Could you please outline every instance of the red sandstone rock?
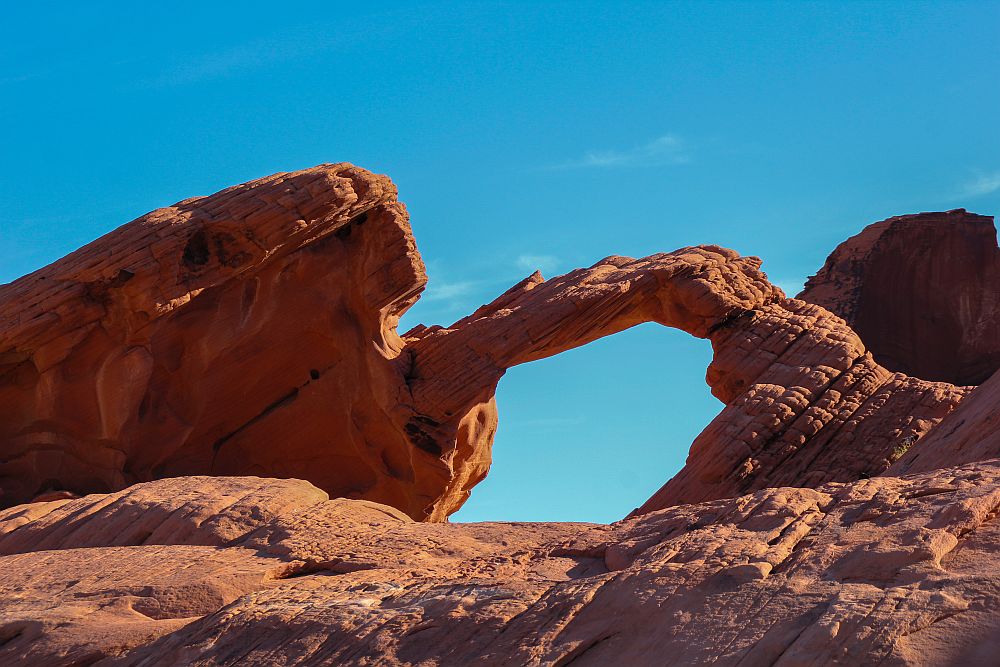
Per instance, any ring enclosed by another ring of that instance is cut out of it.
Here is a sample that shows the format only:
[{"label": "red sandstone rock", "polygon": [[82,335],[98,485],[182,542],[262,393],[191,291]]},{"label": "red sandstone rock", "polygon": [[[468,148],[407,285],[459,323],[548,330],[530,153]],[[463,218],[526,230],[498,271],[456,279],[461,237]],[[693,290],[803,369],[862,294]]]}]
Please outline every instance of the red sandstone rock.
[{"label": "red sandstone rock", "polygon": [[441,521],[458,509],[488,470],[497,418],[494,391],[504,371],[651,320],[711,339],[716,353],[707,380],[726,408],[694,443],[687,467],[639,510],[733,496],[774,485],[812,486],[879,474],[956,406],[966,390],[891,373],[874,362],[846,323],[822,308],[786,298],[760,271],[760,261],[713,245],[638,258],[612,257],[545,282],[537,273],[451,327],[419,327],[400,338],[395,329],[399,316],[415,301],[426,282],[403,207],[388,179],[342,163],[280,174],[152,212],[0,291],[0,488],[4,505],[61,494],[116,490],[138,481],[189,474],[276,476],[306,478],[330,494],[391,504],[415,519]]},{"label": "red sandstone rock", "polygon": [[932,470],[954,465],[1000,457],[1000,372],[975,389],[960,406],[934,429],[920,446],[905,453],[885,474],[895,475]]},{"label": "red sandstone rock", "polygon": [[961,385],[979,385],[1000,368],[1000,253],[992,217],[967,213],[963,208],[947,212],[897,216],[871,225],[837,247],[817,274],[810,278],[799,298],[824,307],[844,318],[863,340],[878,362],[889,369],[929,380],[939,380]]},{"label": "red sandstone rock", "polygon": [[187,474],[257,474],[307,478],[338,495],[373,498],[417,514],[441,492],[433,456],[411,447],[402,429],[405,382],[393,361],[403,344],[394,331],[397,319],[414,300],[426,281],[404,210],[389,179],[342,163],[270,177],[152,212],[122,227],[61,260],[0,289],[0,500],[6,507],[49,491],[93,492],[119,489],[137,481]]},{"label": "red sandstone rock", "polygon": [[[307,665],[330,664],[636,665],[683,664],[812,664],[989,665],[1000,648],[1000,591],[997,511],[1000,507],[1000,461],[993,460],[902,479],[885,477],[811,489],[775,488],[740,497],[666,509],[614,524],[417,524],[395,509],[362,501],[332,500],[305,482],[245,478],[179,478],[143,484],[116,494],[25,506],[0,512],[0,597],[0,663],[34,665]],[[24,551],[23,530],[44,550]]]},{"label": "red sandstone rock", "polygon": [[[423,272],[403,210],[389,181],[346,164],[274,176],[154,212],[0,291],[0,483],[8,509],[0,511],[0,665],[443,665],[692,664],[994,664],[999,648],[1000,459],[996,422],[1000,376],[974,390],[912,378],[879,365],[847,323],[820,306],[785,297],[760,270],[760,261],[711,245],[635,259],[614,257],[545,282],[537,273],[451,327],[419,327],[400,338],[395,323],[423,288]],[[648,320],[711,339],[715,355],[706,378],[725,408],[693,444],[686,467],[630,518],[614,524],[436,523],[458,508],[488,469],[497,415],[493,393],[506,368],[567,350]],[[826,282],[864,307],[868,272],[854,284]],[[189,472],[309,478],[185,476]],[[74,496],[161,477],[114,493]]]}]

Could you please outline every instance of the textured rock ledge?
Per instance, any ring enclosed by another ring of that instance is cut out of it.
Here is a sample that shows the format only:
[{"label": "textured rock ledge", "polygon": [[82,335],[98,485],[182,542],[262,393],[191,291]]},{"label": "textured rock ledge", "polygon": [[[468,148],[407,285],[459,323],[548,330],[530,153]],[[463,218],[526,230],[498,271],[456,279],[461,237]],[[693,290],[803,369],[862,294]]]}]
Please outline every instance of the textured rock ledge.
[{"label": "textured rock ledge", "polygon": [[350,165],[342,164],[271,176],[144,215],[54,264],[0,289],[0,502],[8,506],[34,498],[116,490],[135,482],[191,474],[276,476],[308,479],[332,495],[371,500],[396,507],[414,519],[440,521],[459,508],[488,470],[497,419],[494,391],[507,368],[572,348],[649,320],[710,339],[716,354],[706,378],[725,408],[693,444],[686,468],[638,511],[735,495],[775,485],[811,486],[881,474],[956,406],[968,390],[891,373],[873,361],[858,336],[840,319],[821,307],[785,297],[760,270],[761,260],[710,245],[634,259],[616,256],[547,281],[536,273],[451,327],[419,327],[401,338],[396,332],[397,319],[418,297],[426,280],[406,216],[391,181]]},{"label": "textured rock ledge", "polygon": [[670,508],[613,524],[419,524],[393,508],[362,501],[332,500],[307,482],[250,478],[180,478],[146,483],[115,494],[31,504],[0,512],[0,663],[31,665],[170,665],[417,664],[550,665],[661,664],[666,654],[677,664],[765,665],[824,664],[986,665],[1000,652],[1000,581],[997,556],[1000,461],[989,461],[902,479],[886,477],[811,489],[773,488],[736,498]]}]

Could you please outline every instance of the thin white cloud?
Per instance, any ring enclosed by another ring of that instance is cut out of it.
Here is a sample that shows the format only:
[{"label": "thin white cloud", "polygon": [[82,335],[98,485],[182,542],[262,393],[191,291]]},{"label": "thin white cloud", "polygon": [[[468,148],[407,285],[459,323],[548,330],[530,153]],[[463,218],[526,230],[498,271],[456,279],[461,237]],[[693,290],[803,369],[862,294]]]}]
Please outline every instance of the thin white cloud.
[{"label": "thin white cloud", "polygon": [[515,263],[519,270],[524,271],[532,271],[539,270],[544,274],[553,272],[559,264],[558,258],[550,255],[539,255],[523,254],[518,256]]},{"label": "thin white cloud", "polygon": [[582,158],[569,161],[553,166],[557,169],[630,167],[646,167],[672,165],[687,163],[691,160],[686,153],[683,142],[676,136],[667,134],[636,147],[625,150],[595,150],[587,151]]},{"label": "thin white cloud", "polygon": [[199,54],[186,61],[176,63],[149,82],[154,87],[176,86],[229,76],[258,68],[262,66],[273,65],[299,57],[320,48],[319,45],[290,40],[259,40],[227,49]]},{"label": "thin white cloud", "polygon": [[312,23],[294,27],[269,37],[231,45],[225,48],[190,54],[185,58],[169,60],[157,75],[142,83],[152,87],[172,87],[246,74],[265,68],[318,56],[333,50],[399,31],[401,27],[390,22],[365,20],[364,16],[345,23]]},{"label": "thin white cloud", "polygon": [[997,192],[1000,188],[1000,171],[987,174],[981,174],[975,179],[966,184],[962,190],[962,196],[969,197],[981,196]]},{"label": "thin white cloud", "polygon": [[437,301],[451,301],[470,294],[477,286],[476,281],[444,282],[431,281],[422,297],[423,300],[434,302]]}]

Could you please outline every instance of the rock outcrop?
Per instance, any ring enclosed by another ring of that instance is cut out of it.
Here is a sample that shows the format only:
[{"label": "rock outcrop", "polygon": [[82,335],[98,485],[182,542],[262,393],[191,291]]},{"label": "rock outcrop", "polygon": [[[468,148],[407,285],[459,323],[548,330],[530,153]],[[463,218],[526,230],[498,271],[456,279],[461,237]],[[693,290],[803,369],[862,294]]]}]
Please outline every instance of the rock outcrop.
[{"label": "rock outcrop", "polygon": [[[460,506],[471,488],[486,475],[495,417],[494,390],[507,367],[548,356],[643,322],[653,321],[711,339],[715,355],[706,377],[713,393],[727,406],[694,442],[686,466],[637,512],[737,495],[769,486],[814,486],[831,481],[848,481],[882,473],[957,405],[968,390],[943,383],[931,383],[890,372],[875,363],[856,334],[839,318],[820,307],[785,297],[759,270],[760,261],[718,247],[704,246],[638,259],[609,257],[594,266],[545,281],[536,273],[494,301],[447,328],[418,329],[404,336],[413,361],[411,387],[421,426],[413,429],[434,442],[448,441],[448,433],[458,432],[457,448],[462,466],[455,464],[455,482],[446,493],[445,506]],[[473,414],[482,428],[464,429]]]},{"label": "rock outcrop", "polygon": [[961,405],[935,428],[921,445],[902,456],[885,474],[896,475],[912,472],[929,471],[949,466],[1000,457],[1000,372],[978,387],[963,401]]},{"label": "rock outcrop", "polygon": [[973,214],[960,209],[954,211],[898,216],[871,225],[837,247],[817,274],[810,278],[799,298],[822,306],[842,317],[860,335],[876,360],[886,368],[929,380],[938,380],[960,385],[979,385],[1000,368],[1000,250],[992,217]]},{"label": "rock outcrop", "polygon": [[343,163],[272,176],[149,213],[49,266],[0,289],[0,500],[6,507],[54,489],[82,493],[117,490],[137,481],[197,473],[307,477],[321,487],[345,495],[369,497],[416,513],[438,495],[438,484],[423,478],[430,456],[409,446],[404,433],[383,434],[407,419],[391,416],[400,409],[403,381],[393,360],[403,346],[394,324],[423,288],[425,278],[403,207],[390,180]]},{"label": "rock outcrop", "polygon": [[[761,260],[715,246],[698,246],[638,259],[614,256],[548,281],[534,274],[457,323],[396,333],[399,316],[417,300],[426,280],[404,209],[389,179],[343,163],[273,176],[152,212],[51,265],[0,289],[0,491],[0,665],[539,665],[672,664],[779,665],[815,664],[989,665],[1000,651],[1000,428],[1000,374],[976,388],[907,376],[897,364],[922,362],[914,346],[931,345],[934,369],[954,362],[958,380],[986,372],[997,295],[951,265],[983,235],[988,219],[955,211],[880,222],[839,248],[805,293],[872,331],[881,365],[846,321],[820,305],[786,297],[760,270]],[[576,523],[445,523],[488,471],[498,413],[493,393],[507,368],[568,350],[643,322],[657,322],[709,340],[715,353],[706,380],[725,407],[693,444],[685,468],[629,517],[611,525]],[[887,256],[916,273],[920,260],[956,289],[961,306],[885,280]],[[927,248],[941,236],[943,214],[959,239],[940,243],[946,262]],[[922,329],[888,348],[891,321]],[[942,332],[927,327],[920,310],[941,306]],[[873,298],[900,298],[897,309],[877,312]],[[990,267],[986,251],[968,263]]]},{"label": "rock outcrop", "polygon": [[497,418],[494,391],[507,368],[564,351],[643,322],[657,322],[711,340],[716,355],[706,378],[725,409],[694,442],[686,468],[637,511],[728,497],[775,485],[813,486],[880,474],[957,405],[968,389],[911,378],[879,366],[844,321],[818,306],[785,297],[760,270],[761,261],[717,246],[699,246],[637,259],[614,256],[548,281],[536,274],[448,328],[419,327],[401,337],[395,332],[399,317],[418,297],[426,280],[403,207],[388,179],[342,163],[273,176],[152,212],[51,265],[0,289],[0,499],[6,507],[35,498],[112,491],[140,481],[191,474],[276,476],[307,479],[332,495],[384,502],[419,520],[441,521],[460,507],[488,470]]},{"label": "rock outcrop", "polygon": [[610,525],[491,523],[458,525],[418,523],[393,508],[363,501],[333,500],[306,482],[249,478],[178,478],[142,484],[119,493],[27,505],[0,512],[0,663],[56,667],[74,665],[569,665],[660,665],[668,655],[672,664],[827,664],[992,665],[1000,648],[999,550],[1000,461],[989,461],[906,478],[880,478],[810,489],[773,488],[740,497],[666,509]]}]

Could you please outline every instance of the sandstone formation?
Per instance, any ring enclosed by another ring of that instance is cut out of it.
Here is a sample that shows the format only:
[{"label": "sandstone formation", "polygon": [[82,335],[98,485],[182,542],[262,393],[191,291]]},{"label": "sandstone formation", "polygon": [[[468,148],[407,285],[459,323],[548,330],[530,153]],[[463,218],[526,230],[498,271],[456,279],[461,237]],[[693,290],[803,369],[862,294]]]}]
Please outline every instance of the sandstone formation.
[{"label": "sandstone formation", "polygon": [[[476,457],[476,451],[488,454],[495,409],[491,397],[505,368],[557,353],[642,322],[653,321],[711,339],[715,355],[706,377],[713,392],[727,406],[693,443],[686,467],[637,511],[644,512],[672,505],[732,496],[765,487],[784,485],[810,486],[880,474],[955,407],[967,390],[942,383],[929,383],[887,371],[874,362],[859,338],[839,319],[822,308],[787,298],[759,271],[760,261],[712,245],[638,259],[610,257],[591,267],[545,281],[537,273],[449,328],[418,329],[404,336],[414,361],[410,376],[415,405],[430,427],[423,431],[436,441],[434,425],[459,426],[458,450],[469,472],[463,475],[458,465],[448,504],[458,506],[488,470],[489,460]],[[460,423],[476,412],[489,415],[485,438],[474,431],[466,438]]]},{"label": "sandstone formation", "polygon": [[195,473],[248,474],[306,478],[341,495],[369,497],[416,513],[439,494],[439,481],[425,479],[434,457],[410,446],[401,428],[405,385],[393,360],[403,346],[394,329],[399,316],[415,299],[426,281],[402,205],[390,180],[342,163],[269,177],[149,213],[45,268],[0,289],[0,500],[8,506],[54,489],[82,493],[117,490],[137,481]]},{"label": "sandstone formation", "polygon": [[[0,288],[0,536],[0,664],[45,666],[292,665],[685,665],[991,665],[1000,653],[1000,436],[1000,373],[976,388],[907,376],[900,368],[947,369],[964,385],[990,370],[996,325],[997,284],[979,285],[968,264],[990,279],[997,246],[989,219],[959,211],[889,219],[840,246],[800,299],[789,299],[760,271],[761,261],[717,246],[698,246],[638,259],[614,256],[547,281],[537,272],[459,322],[396,334],[399,316],[417,300],[426,280],[403,206],[388,178],[342,163],[269,177],[149,213],[38,272]],[[715,353],[706,380],[725,407],[692,444],[686,467],[627,519],[614,523],[445,523],[488,471],[497,418],[495,390],[507,368],[568,350],[644,322],[657,322],[709,340]],[[871,331],[876,358],[850,325],[818,302]]]},{"label": "sandstone formation", "polygon": [[979,385],[1000,368],[1000,250],[992,217],[973,214],[960,209],[954,211],[898,216],[871,225],[838,246],[818,273],[810,278],[799,298],[824,307],[845,319],[865,342],[877,361],[887,368],[929,380],[938,380],[960,385]]},{"label": "sandstone formation", "polygon": [[547,281],[536,273],[451,327],[419,327],[401,337],[395,331],[399,317],[418,297],[426,280],[404,210],[389,179],[343,163],[269,177],[149,213],[55,263],[0,289],[0,489],[5,507],[32,499],[117,490],[135,482],[192,474],[305,478],[334,496],[371,500],[396,507],[416,520],[444,521],[488,472],[497,418],[494,391],[507,368],[569,349],[649,320],[711,340],[716,355],[706,376],[713,392],[727,406],[694,442],[686,468],[637,511],[728,497],[776,485],[814,486],[881,474],[957,405],[968,389],[908,377],[879,366],[846,323],[821,307],[788,298],[760,272],[761,261],[717,246],[701,246],[635,259],[615,256]]},{"label": "sandstone formation", "polygon": [[1000,457],[1000,371],[985,383],[975,389],[959,407],[936,427],[919,447],[907,452],[884,474],[895,475],[911,472],[928,471],[953,465]]},{"label": "sandstone formation", "polygon": [[665,509],[614,524],[419,524],[393,508],[363,501],[333,500],[307,482],[250,478],[179,478],[142,484],[119,493],[21,506],[0,512],[0,663],[54,667],[73,665],[549,665],[670,664],[781,665],[817,664],[992,665],[1000,648],[1000,581],[998,567],[1000,461],[989,461],[905,478],[879,478],[812,489],[773,488],[740,497]]}]

